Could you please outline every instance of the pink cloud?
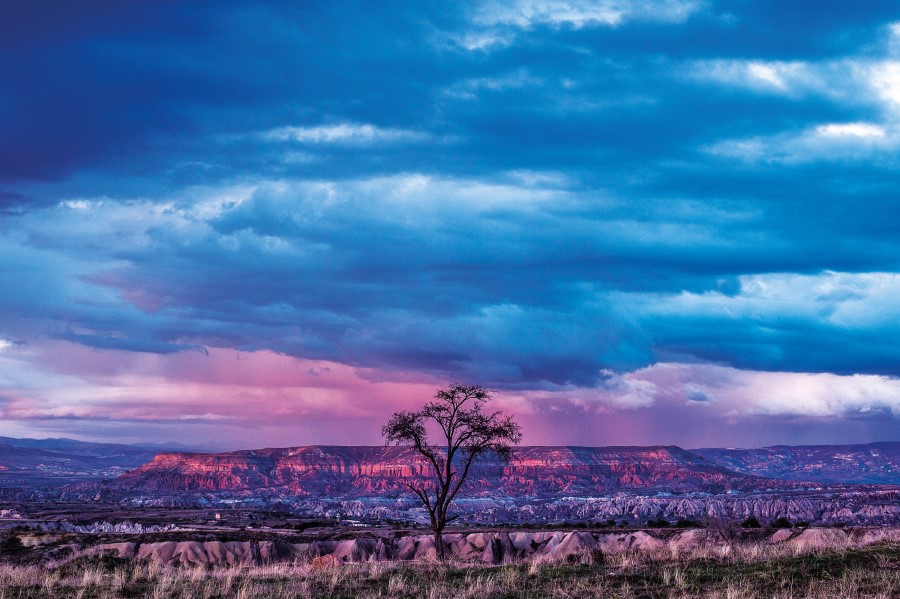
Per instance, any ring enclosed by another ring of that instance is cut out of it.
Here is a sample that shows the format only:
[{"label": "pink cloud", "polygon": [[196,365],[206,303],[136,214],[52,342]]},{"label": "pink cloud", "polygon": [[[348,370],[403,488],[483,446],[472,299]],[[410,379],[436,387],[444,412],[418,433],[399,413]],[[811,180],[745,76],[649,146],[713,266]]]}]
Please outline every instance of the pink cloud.
[{"label": "pink cloud", "polygon": [[[195,442],[200,439],[234,447],[320,443],[345,444],[380,444],[380,428],[394,410],[418,408],[446,383],[414,373],[355,367],[335,362],[303,359],[267,351],[245,352],[221,348],[165,355],[93,349],[65,341],[42,341],[28,345],[4,347],[0,355],[0,415],[4,434],[21,434],[22,428],[93,438]],[[805,427],[852,440],[886,438],[900,411],[900,381],[888,377],[746,371],[706,364],[659,364],[627,373],[608,373],[604,383],[595,388],[500,391],[492,406],[516,417],[524,427],[526,444],[600,444],[756,445],[810,439]],[[821,426],[823,419],[833,424],[830,429]]]},{"label": "pink cloud", "polygon": [[247,352],[211,347],[207,354],[188,352],[165,355],[91,349],[72,343],[56,341],[28,347],[22,351],[29,354],[27,364],[34,372],[31,388],[19,388],[1,409],[3,418],[16,420],[73,418],[105,420],[188,421],[223,424],[247,428],[290,424],[301,420],[386,420],[393,410],[415,407],[434,393],[435,383],[405,373],[399,378],[334,362],[300,359],[267,351]]}]

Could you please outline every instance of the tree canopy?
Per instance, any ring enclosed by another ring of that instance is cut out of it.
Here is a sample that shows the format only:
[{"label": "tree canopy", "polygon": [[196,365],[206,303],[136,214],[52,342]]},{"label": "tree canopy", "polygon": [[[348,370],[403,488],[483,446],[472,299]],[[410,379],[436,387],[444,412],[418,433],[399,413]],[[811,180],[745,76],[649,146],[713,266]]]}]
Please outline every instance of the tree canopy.
[{"label": "tree canopy", "polygon": [[[447,523],[456,518],[448,515],[449,506],[463,486],[472,465],[482,455],[493,454],[506,461],[510,460],[513,446],[522,440],[521,427],[509,416],[504,416],[499,412],[485,413],[482,406],[492,398],[492,391],[476,385],[451,384],[447,389],[439,389],[432,400],[419,411],[403,411],[395,413],[382,430],[386,443],[412,446],[428,461],[433,471],[432,483],[406,482],[429,512],[438,557],[444,558],[444,549],[441,534]],[[437,442],[431,442],[428,431],[429,425],[441,431]]]}]

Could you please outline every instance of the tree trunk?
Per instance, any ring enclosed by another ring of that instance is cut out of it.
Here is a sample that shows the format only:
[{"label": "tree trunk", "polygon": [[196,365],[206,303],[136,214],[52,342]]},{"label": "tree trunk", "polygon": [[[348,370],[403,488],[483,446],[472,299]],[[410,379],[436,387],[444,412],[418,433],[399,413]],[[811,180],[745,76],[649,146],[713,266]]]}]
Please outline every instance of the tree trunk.
[{"label": "tree trunk", "polygon": [[445,561],[445,556],[444,545],[442,537],[442,533],[443,527],[438,528],[434,528],[434,542],[436,551],[436,555],[439,561]]}]

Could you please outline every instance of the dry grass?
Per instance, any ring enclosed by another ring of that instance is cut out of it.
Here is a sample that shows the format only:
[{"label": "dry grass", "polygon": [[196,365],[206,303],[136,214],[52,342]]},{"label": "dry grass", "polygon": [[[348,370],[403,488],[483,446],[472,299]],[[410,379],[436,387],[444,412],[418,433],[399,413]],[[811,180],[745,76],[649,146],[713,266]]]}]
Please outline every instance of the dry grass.
[{"label": "dry grass", "polygon": [[366,598],[399,599],[571,598],[660,599],[888,599],[900,597],[900,543],[870,538],[867,542],[835,548],[759,543],[731,544],[705,544],[692,548],[664,547],[656,550],[601,556],[593,552],[575,556],[566,563],[515,563],[492,567],[461,563],[374,562],[319,568],[303,562],[241,567],[164,567],[154,562],[129,562],[106,559],[81,560],[48,566],[0,564],[0,599],[70,597],[83,599],[132,598],[220,599],[224,598],[259,599]]}]

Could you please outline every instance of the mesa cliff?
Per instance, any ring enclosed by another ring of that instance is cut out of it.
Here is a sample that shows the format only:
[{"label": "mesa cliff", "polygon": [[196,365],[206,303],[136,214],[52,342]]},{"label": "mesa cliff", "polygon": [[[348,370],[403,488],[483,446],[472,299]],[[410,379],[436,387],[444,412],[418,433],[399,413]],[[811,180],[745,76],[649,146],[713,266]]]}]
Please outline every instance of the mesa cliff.
[{"label": "mesa cliff", "polygon": [[[296,448],[268,449],[212,454],[164,453],[157,455],[152,461],[110,483],[109,490],[200,491],[234,491],[279,490],[299,496],[310,496],[373,493],[390,496],[407,494],[406,483],[428,484],[432,473],[429,462],[412,449],[404,447],[380,447],[305,446]],[[619,490],[662,488],[672,491],[720,493],[735,489],[754,489],[769,484],[757,477],[735,472],[709,462],[701,457],[674,446],[660,447],[522,447],[516,449],[513,459],[508,464],[489,458],[479,461],[470,472],[466,490],[469,494],[487,491],[521,495],[597,494]],[[791,489],[802,485],[790,482]]]},{"label": "mesa cliff", "polygon": [[[705,456],[673,446],[633,447],[518,447],[508,464],[487,457],[474,466],[453,508],[461,523],[533,523],[594,522],[612,519],[637,524],[653,519],[742,519],[752,516],[769,520],[784,516],[795,522],[900,525],[900,485],[874,485],[840,481],[849,471],[843,456],[854,454],[837,446],[790,453],[781,448],[767,448],[748,455],[745,450],[703,450]],[[431,465],[411,448],[375,446],[308,446],[213,453],[160,453],[149,462],[112,480],[65,487],[62,498],[124,502],[130,505],[277,509],[308,517],[376,522],[390,520],[426,522],[427,514],[408,489],[408,484],[429,485]],[[881,481],[893,475],[892,447],[866,453],[869,473]],[[766,451],[782,457],[772,468],[791,468],[792,478],[758,476],[772,471],[764,467]]]}]

